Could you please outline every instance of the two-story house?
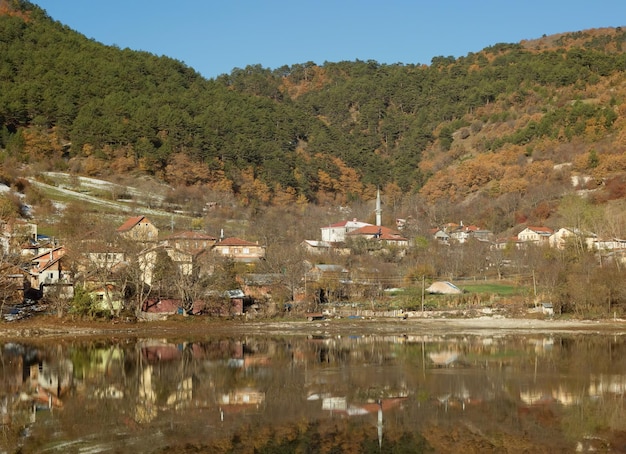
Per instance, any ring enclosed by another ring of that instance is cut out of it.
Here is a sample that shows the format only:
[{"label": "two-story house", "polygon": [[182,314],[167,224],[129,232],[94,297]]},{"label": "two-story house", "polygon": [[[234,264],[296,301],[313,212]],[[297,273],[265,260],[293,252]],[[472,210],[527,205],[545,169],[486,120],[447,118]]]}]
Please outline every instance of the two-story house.
[{"label": "two-story house", "polygon": [[548,239],[550,246],[559,249],[563,249],[568,241],[576,240],[589,249],[594,248],[594,244],[597,238],[595,234],[588,232],[584,232],[575,228],[568,228],[562,227],[553,232]]},{"label": "two-story house", "polygon": [[458,228],[450,233],[451,238],[456,239],[459,243],[463,243],[471,239],[475,239],[481,241],[489,241],[493,239],[493,235],[491,231],[484,229],[474,225],[466,225],[461,224]]},{"label": "two-story house", "polygon": [[168,246],[192,253],[197,253],[203,250],[212,248],[217,243],[217,238],[201,232],[195,231],[184,231],[171,234],[168,237],[164,239],[164,243]]},{"label": "two-story house", "polygon": [[31,277],[31,287],[38,288],[42,290],[44,294],[49,292],[54,288],[59,290],[59,294],[70,298],[73,294],[73,286],[70,271],[64,268],[63,258],[66,252],[64,246],[59,246],[47,252],[37,255],[31,259],[30,275]]},{"label": "two-story house", "polygon": [[259,245],[258,242],[252,242],[234,237],[226,238],[218,242],[213,246],[213,250],[217,253],[225,257],[229,257],[236,262],[251,263],[261,260],[265,258],[265,246]]},{"label": "two-story house", "polygon": [[528,243],[535,244],[539,245],[548,243],[550,237],[554,232],[553,230],[547,227],[542,227],[528,226],[517,235],[519,241],[523,243]]},{"label": "two-story house", "polygon": [[5,302],[18,303],[22,302],[25,297],[25,290],[27,290],[29,286],[28,273],[27,273],[17,266],[7,263],[0,263],[0,300]]},{"label": "two-story house", "polygon": [[128,219],[117,229],[117,233],[127,239],[135,241],[146,242],[156,241],[158,237],[159,231],[157,227],[145,216],[136,216]]},{"label": "two-story house", "polygon": [[355,218],[352,220],[343,221],[333,224],[327,226],[321,227],[321,241],[333,243],[344,242],[347,234],[363,227],[372,225],[365,222],[359,221]]},{"label": "two-story house", "polygon": [[183,276],[191,276],[194,270],[194,257],[191,253],[169,246],[156,246],[141,252],[139,259],[139,265],[142,271],[143,281],[148,285],[152,285],[155,270],[158,265],[159,257],[159,252],[164,252],[176,267],[176,272]]}]

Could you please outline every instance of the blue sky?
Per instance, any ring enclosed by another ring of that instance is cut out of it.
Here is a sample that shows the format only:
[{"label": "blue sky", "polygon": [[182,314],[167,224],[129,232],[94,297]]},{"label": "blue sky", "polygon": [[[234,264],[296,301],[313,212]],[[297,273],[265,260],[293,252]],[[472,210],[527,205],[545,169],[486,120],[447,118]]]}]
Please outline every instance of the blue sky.
[{"label": "blue sky", "polygon": [[434,56],[463,56],[497,43],[512,43],[558,33],[604,27],[626,26],[626,0],[319,0],[307,2],[292,0],[32,0],[54,19],[101,43],[168,56],[183,62],[209,79],[237,68],[258,64],[270,69],[311,61],[315,63],[362,60],[374,60],[380,63],[429,63]]}]

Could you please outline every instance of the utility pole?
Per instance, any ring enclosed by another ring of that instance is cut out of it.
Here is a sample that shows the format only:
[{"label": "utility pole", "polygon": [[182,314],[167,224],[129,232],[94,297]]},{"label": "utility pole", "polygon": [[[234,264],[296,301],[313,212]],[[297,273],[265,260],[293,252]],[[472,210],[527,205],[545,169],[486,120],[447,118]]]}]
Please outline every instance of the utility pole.
[{"label": "utility pole", "polygon": [[424,312],[424,308],[425,292],[425,277],[423,274],[422,279],[422,290],[421,307],[421,311]]},{"label": "utility pole", "polygon": [[535,272],[533,268],[532,274],[533,282],[534,300],[535,308],[537,305],[537,292],[536,283]]}]

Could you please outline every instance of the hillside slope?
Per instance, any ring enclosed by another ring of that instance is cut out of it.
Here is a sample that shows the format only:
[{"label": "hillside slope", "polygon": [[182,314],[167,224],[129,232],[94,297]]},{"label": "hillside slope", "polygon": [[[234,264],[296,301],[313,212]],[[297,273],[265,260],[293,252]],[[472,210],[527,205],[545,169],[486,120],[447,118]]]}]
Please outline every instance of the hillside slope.
[{"label": "hillside slope", "polygon": [[183,64],[169,58],[101,45],[61,25],[28,1],[0,1],[0,147],[5,168],[26,164],[37,170],[61,170],[86,176],[110,178],[114,175],[148,175],[175,187],[192,187],[208,197],[232,193],[243,206],[287,205],[307,202],[338,205],[373,198],[378,186],[399,216],[418,214],[407,196],[420,201],[420,214],[432,223],[451,216],[466,217],[495,231],[504,231],[521,222],[549,222],[564,195],[577,190],[592,190],[591,202],[600,205],[626,196],[625,117],[626,84],[624,80],[626,32],[619,27],[568,33],[515,44],[498,44],[461,58],[435,57],[429,66],[409,64],[383,65],[373,61],[297,64],[272,71],[253,65],[213,80],[207,80]]}]

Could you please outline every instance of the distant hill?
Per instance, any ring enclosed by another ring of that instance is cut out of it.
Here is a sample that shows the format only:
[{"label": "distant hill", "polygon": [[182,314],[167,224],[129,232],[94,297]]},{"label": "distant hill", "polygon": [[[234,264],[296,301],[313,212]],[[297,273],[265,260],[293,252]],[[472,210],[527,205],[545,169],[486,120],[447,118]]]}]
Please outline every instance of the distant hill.
[{"label": "distant hill", "polygon": [[397,208],[408,195],[419,199],[432,218],[471,214],[472,221],[499,232],[522,222],[549,222],[564,194],[585,190],[596,205],[622,201],[626,195],[626,85],[624,81],[626,31],[617,28],[577,31],[511,44],[497,44],[460,58],[435,56],[429,65],[403,64],[385,65],[370,61],[295,64],[272,70],[253,65],[210,80],[204,79],[195,70],[173,59],[97,43],[53,20],[40,8],[24,0],[0,0],[0,145],[2,162],[16,166],[26,164],[41,170],[59,170],[87,176],[149,175],[172,186],[200,188],[204,194],[230,193],[243,205],[283,205],[296,203],[339,204],[372,199],[378,186]]}]

